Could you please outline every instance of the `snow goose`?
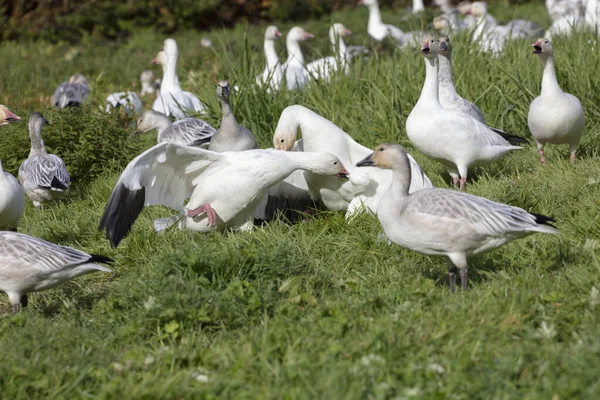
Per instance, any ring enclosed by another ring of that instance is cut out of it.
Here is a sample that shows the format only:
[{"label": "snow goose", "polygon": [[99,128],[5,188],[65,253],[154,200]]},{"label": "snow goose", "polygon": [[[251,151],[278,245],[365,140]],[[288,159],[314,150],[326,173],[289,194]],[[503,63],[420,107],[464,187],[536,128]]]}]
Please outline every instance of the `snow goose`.
[{"label": "snow goose", "polygon": [[583,12],[584,6],[581,0],[546,0],[545,2],[548,13],[550,17],[554,22],[566,16],[578,16]]},{"label": "snow goose", "polygon": [[[24,210],[25,196],[23,189],[13,175],[3,170],[1,160],[0,163],[0,230],[16,230],[21,216]],[[22,119],[13,113],[4,105],[0,105],[0,126],[4,126],[21,120]]]},{"label": "snow goose", "polygon": [[331,26],[329,32],[329,36],[333,51],[335,55],[322,58],[307,64],[305,72],[308,80],[313,79],[323,79],[328,81],[331,77],[339,68],[343,69],[346,75],[349,73],[350,68],[349,64],[350,60],[343,38],[352,34],[353,33],[342,24],[336,23]]},{"label": "snow goose", "polygon": [[423,12],[425,8],[423,0],[412,0],[412,13],[414,14],[418,13]]},{"label": "snow goose", "polygon": [[89,83],[86,77],[78,73],[71,76],[69,80],[60,84],[56,89],[53,96],[53,106],[60,108],[64,108],[77,106],[81,106],[85,101],[90,92]]},{"label": "snow goose", "polygon": [[126,114],[130,117],[135,114],[141,114],[143,110],[143,105],[141,100],[135,92],[129,91],[127,92],[118,92],[110,94],[106,99],[106,112],[109,112],[113,109],[117,109],[119,108],[125,111]]},{"label": "snow goose", "polygon": [[[375,211],[378,203],[388,186],[391,179],[391,172],[375,169],[358,170],[353,168],[354,164],[368,155],[370,150],[354,141],[351,136],[327,119],[300,105],[294,105],[286,108],[281,115],[273,137],[273,144],[276,149],[289,151],[296,143],[297,130],[301,131],[303,150],[307,152],[328,152],[338,157],[346,166],[351,167],[349,180],[341,181],[327,176],[317,175],[308,172],[304,174],[313,199],[322,201],[329,210],[346,210],[348,219],[358,211]],[[411,157],[413,179],[410,192],[433,186],[416,161]]]},{"label": "snow goose", "polygon": [[141,91],[141,95],[143,96],[151,94],[152,96],[160,87],[160,79],[155,79],[153,72],[149,70],[146,70],[141,73],[140,77],[141,87],[142,87]]},{"label": "snow goose", "polygon": [[303,89],[306,81],[304,58],[300,46],[300,42],[312,39],[314,35],[305,31],[302,27],[293,27],[288,33],[286,37],[286,44],[288,55],[287,61],[283,64],[283,69],[285,72],[287,88],[291,90]]},{"label": "snow goose", "polygon": [[487,164],[497,160],[507,153],[522,147],[513,146],[490,128],[466,114],[457,112],[447,109],[440,104],[438,93],[438,71],[437,67],[438,47],[436,40],[431,39],[423,41],[421,52],[424,56],[426,68],[426,77],[420,97],[410,114],[406,122],[407,135],[412,144],[420,151],[429,157],[440,162],[445,166],[452,178],[455,185],[460,181],[461,190],[465,189],[468,167],[473,166]]},{"label": "snow goose", "polygon": [[165,39],[163,48],[152,61],[153,64],[161,64],[163,69],[163,77],[161,83],[159,94],[153,104],[152,109],[156,111],[164,113],[168,116],[172,115],[177,119],[185,118],[190,112],[204,112],[204,107],[194,95],[181,89],[176,71],[176,67],[178,58],[178,49],[175,40],[171,39]]},{"label": "snow goose", "polygon": [[258,147],[254,136],[249,130],[244,127],[239,125],[233,113],[230,103],[230,85],[228,81],[223,80],[218,83],[216,93],[217,97],[221,104],[223,115],[219,129],[212,137],[210,141],[209,150],[218,152],[231,151],[241,151],[255,149]]},{"label": "snow goose", "polygon": [[264,46],[264,50],[266,62],[266,67],[262,74],[256,77],[256,81],[259,86],[266,85],[267,89],[277,90],[280,88],[283,75],[282,66],[275,48],[275,43],[281,35],[281,34],[276,26],[270,26],[265,30]]},{"label": "snow goose", "polygon": [[[440,104],[444,107],[452,111],[461,112],[470,116],[480,122],[487,125],[483,116],[478,107],[471,102],[461,97],[457,92],[454,85],[452,77],[452,65],[451,61],[452,53],[452,45],[448,36],[442,36],[438,39],[439,47],[439,55],[438,59],[439,65],[438,71],[439,97]],[[490,128],[505,139],[512,143],[529,143],[526,139],[510,134],[496,128]]]},{"label": "snow goose", "polygon": [[153,110],[146,111],[138,120],[137,125],[138,133],[144,133],[154,129],[158,130],[157,142],[171,141],[186,145],[195,146],[207,146],[216,130],[206,122],[200,119],[188,118],[172,122],[170,118],[163,114]]},{"label": "snow goose", "polygon": [[539,55],[544,65],[541,92],[539,96],[534,99],[530,105],[528,116],[528,125],[531,133],[536,141],[541,163],[545,163],[544,149],[545,143],[558,144],[568,144],[571,154],[570,159],[574,162],[585,122],[585,115],[580,100],[576,97],[561,90],[556,78],[552,45],[548,39],[539,39],[533,45],[533,54]]},{"label": "snow goose", "polygon": [[377,0],[359,0],[358,4],[367,6],[369,11],[368,29],[368,33],[375,41],[381,41],[389,36],[396,42],[399,47],[405,47],[417,44],[419,39],[424,33],[418,32],[405,32],[393,25],[383,23],[381,17],[379,6]]},{"label": "snow goose", "polygon": [[42,113],[32,113],[29,122],[29,128],[31,143],[31,149],[28,157],[21,165],[18,172],[19,179],[27,195],[33,202],[36,208],[40,208],[43,203],[64,197],[70,185],[70,177],[64,162],[59,156],[52,154],[48,154],[41,136],[42,127],[47,123]]},{"label": "snow goose", "polygon": [[552,218],[530,213],[522,209],[493,201],[477,196],[446,189],[427,189],[409,193],[411,181],[411,166],[405,150],[401,145],[387,143],[376,147],[373,153],[357,164],[357,166],[372,166],[392,170],[393,177],[389,188],[381,200],[377,209],[377,215],[389,240],[401,246],[425,255],[440,255],[448,257],[450,290],[455,293],[457,268],[460,276],[462,290],[467,290],[467,257],[495,249],[515,239],[524,237],[537,232],[555,234],[559,232],[550,224],[555,221]]},{"label": "snow goose", "polygon": [[35,237],[15,232],[0,232],[0,290],[8,295],[11,303],[13,313],[19,312],[20,306],[27,307],[27,293],[46,290],[77,277],[91,272],[100,271],[111,273],[112,270],[97,263],[109,264],[114,261],[107,257],[91,254],[69,247],[57,245]]},{"label": "snow goose", "polygon": [[[125,237],[144,206],[158,204],[185,211],[177,227],[200,231],[233,229],[238,230],[252,230],[255,209],[269,188],[282,180],[298,169],[308,170],[316,174],[335,175],[342,181],[349,174],[337,157],[324,153],[283,152],[272,149],[219,153],[169,142],[164,142],[153,147],[131,161],[119,179],[111,195],[100,223],[100,229],[105,230],[112,246],[116,246]],[[168,219],[155,221],[156,230],[165,229],[172,221]],[[184,201],[188,198],[188,202],[184,209]]]}]

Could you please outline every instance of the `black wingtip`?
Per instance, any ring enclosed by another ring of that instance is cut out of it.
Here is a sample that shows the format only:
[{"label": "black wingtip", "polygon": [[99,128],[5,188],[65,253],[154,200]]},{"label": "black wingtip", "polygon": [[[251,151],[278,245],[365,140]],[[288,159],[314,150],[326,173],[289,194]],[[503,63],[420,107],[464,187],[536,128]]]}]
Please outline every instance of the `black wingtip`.
[{"label": "black wingtip", "polygon": [[512,144],[529,144],[530,142],[526,139],[506,132],[500,129],[496,128],[491,128],[491,129],[506,140]]},{"label": "black wingtip", "polygon": [[110,241],[111,247],[116,248],[124,237],[129,233],[135,221],[143,209],[145,201],[145,188],[143,187],[137,190],[130,190],[122,183],[118,183],[108,201],[99,225],[99,230],[105,230],[107,239]]},{"label": "black wingtip", "polygon": [[58,189],[66,191],[69,188],[55,176],[54,176],[51,182],[50,187],[56,189]]},{"label": "black wingtip", "polygon": [[110,265],[112,265],[113,262],[114,264],[114,260],[108,257],[100,255],[94,254],[90,254],[91,258],[87,261],[89,262],[93,262],[102,263]]},{"label": "black wingtip", "polygon": [[536,219],[536,223],[543,225],[546,225],[554,228],[558,228],[552,223],[556,223],[556,219],[552,217],[542,215],[533,213],[529,213],[534,216],[535,216]]}]

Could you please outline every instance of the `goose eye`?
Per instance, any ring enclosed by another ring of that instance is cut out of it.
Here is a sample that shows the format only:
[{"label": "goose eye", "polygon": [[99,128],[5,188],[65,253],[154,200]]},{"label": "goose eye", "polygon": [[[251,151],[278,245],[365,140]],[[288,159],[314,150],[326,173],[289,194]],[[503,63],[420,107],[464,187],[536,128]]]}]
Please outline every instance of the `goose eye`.
[{"label": "goose eye", "polygon": [[545,42],[546,44],[549,43],[547,39]]},{"label": "goose eye", "polygon": [[337,165],[339,163],[336,161],[335,160],[334,165]]},{"label": "goose eye", "polygon": [[280,143],[284,143],[286,141],[282,138],[280,141]]}]

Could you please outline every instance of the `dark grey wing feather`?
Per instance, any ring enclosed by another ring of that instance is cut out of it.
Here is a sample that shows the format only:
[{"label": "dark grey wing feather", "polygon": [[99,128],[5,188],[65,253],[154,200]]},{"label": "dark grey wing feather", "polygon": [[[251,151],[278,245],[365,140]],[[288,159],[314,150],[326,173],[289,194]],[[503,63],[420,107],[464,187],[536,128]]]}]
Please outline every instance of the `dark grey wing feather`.
[{"label": "dark grey wing feather", "polygon": [[216,129],[206,122],[202,120],[193,118],[185,118],[174,123],[168,128],[163,137],[167,140],[181,142],[193,146],[201,146],[209,143],[216,130]]}]

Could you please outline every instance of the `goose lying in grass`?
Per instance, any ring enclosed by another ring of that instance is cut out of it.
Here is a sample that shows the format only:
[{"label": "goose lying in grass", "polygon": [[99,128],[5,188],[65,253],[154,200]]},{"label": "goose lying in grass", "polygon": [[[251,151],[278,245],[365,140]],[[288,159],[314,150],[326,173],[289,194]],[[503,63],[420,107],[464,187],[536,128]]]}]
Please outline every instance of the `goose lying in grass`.
[{"label": "goose lying in grass", "polygon": [[60,108],[64,108],[77,106],[81,106],[85,101],[90,92],[89,83],[86,77],[78,73],[71,76],[68,81],[61,83],[56,89],[53,96],[53,106]]},{"label": "goose lying in grass", "polygon": [[[0,161],[0,230],[16,230],[21,216],[24,210],[25,200],[25,195],[24,190],[13,175],[3,170],[1,160]],[[22,119],[13,113],[4,105],[0,105],[0,126],[5,126],[21,120]]]},{"label": "goose lying in grass", "polygon": [[163,114],[153,110],[145,112],[137,121],[137,125],[138,133],[144,133],[154,129],[158,130],[157,143],[169,141],[191,146],[202,146],[207,147],[216,130],[206,122],[202,120],[193,118],[187,118],[173,122],[170,118]]},{"label": "goose lying in grass", "polygon": [[249,130],[244,127],[239,125],[233,113],[230,103],[230,97],[231,91],[229,81],[220,81],[217,86],[216,94],[221,104],[223,115],[219,129],[211,138],[209,146],[209,150],[218,152],[231,151],[240,151],[258,148],[254,135]]},{"label": "goose lying in grass", "polygon": [[177,119],[182,119],[192,112],[204,112],[204,107],[194,95],[181,89],[176,71],[176,67],[178,58],[178,49],[175,40],[171,39],[165,39],[163,48],[152,61],[153,64],[161,64],[163,69],[163,74],[159,94],[153,104],[152,109],[168,116],[172,115]]},{"label": "goose lying in grass", "polygon": [[142,87],[141,92],[141,96],[149,95],[153,95],[156,91],[160,89],[160,84],[161,80],[155,78],[153,72],[150,70],[146,70],[141,73],[140,77],[141,87]]},{"label": "goose lying in grass", "polygon": [[41,132],[42,128],[47,122],[41,113],[32,113],[29,122],[29,128],[31,143],[31,149],[28,157],[21,165],[18,172],[19,180],[23,186],[25,192],[32,201],[36,208],[40,208],[42,204],[51,201],[64,197],[70,185],[70,177],[63,160],[59,156],[52,154],[48,154],[41,136]]},{"label": "goose lying in grass", "polygon": [[336,23],[330,27],[329,34],[330,42],[333,50],[334,56],[325,57],[312,62],[307,65],[305,71],[308,80],[315,79],[324,79],[325,81],[329,81],[335,72],[339,69],[343,70],[346,75],[350,72],[350,56],[348,55],[346,46],[343,39],[353,33],[342,24]]},{"label": "goose lying in grass", "polygon": [[430,39],[423,41],[421,52],[423,54],[426,66],[426,77],[420,97],[410,114],[406,122],[407,135],[412,144],[420,151],[429,157],[440,162],[445,166],[452,178],[455,185],[460,182],[460,189],[465,190],[468,167],[492,163],[511,151],[522,148],[512,145],[497,133],[484,124],[465,114],[447,109],[440,104],[438,93],[438,71],[437,67],[438,47],[436,40]]},{"label": "goose lying in grass", "polygon": [[281,83],[283,76],[282,66],[275,48],[275,43],[281,36],[281,34],[276,26],[268,26],[265,32],[264,47],[266,66],[262,74],[256,77],[256,81],[259,86],[265,85],[270,90],[277,90],[281,87]]},{"label": "goose lying in grass", "polygon": [[375,40],[380,42],[387,37],[389,37],[395,41],[399,47],[406,47],[412,45],[416,45],[423,34],[422,32],[405,32],[393,25],[383,23],[381,17],[378,2],[377,0],[359,0],[358,4],[367,6],[369,11],[368,30],[368,34]]},{"label": "goose lying in grass", "polygon": [[27,306],[27,293],[47,290],[78,276],[97,271],[112,273],[112,270],[97,263],[109,264],[114,261],[107,257],[89,254],[73,248],[57,245],[35,237],[15,232],[0,232],[0,290],[8,295],[11,303],[13,313],[18,312],[21,306]]},{"label": "goose lying in grass", "polygon": [[552,43],[547,39],[539,39],[533,45],[533,53],[539,56],[544,66],[541,94],[533,100],[530,106],[528,116],[528,125],[532,135],[536,141],[541,163],[545,163],[544,149],[545,143],[558,144],[569,144],[571,162],[575,160],[579,143],[585,124],[585,115],[580,101],[577,97],[562,91],[557,81],[555,70]]},{"label": "goose lying in grass", "polygon": [[141,100],[135,92],[129,91],[127,92],[118,92],[110,94],[106,99],[106,112],[109,112],[113,109],[117,109],[119,108],[125,111],[126,114],[130,117],[135,114],[141,114],[143,111],[143,105]]},{"label": "goose lying in grass", "polygon": [[381,200],[377,209],[377,215],[388,238],[393,242],[401,246],[425,255],[442,255],[448,257],[449,265],[449,280],[451,292],[455,291],[457,269],[460,276],[462,290],[467,290],[467,257],[495,249],[515,239],[524,237],[537,232],[556,234],[557,230],[551,226],[552,218],[530,213],[522,209],[499,203],[477,196],[445,189],[425,189],[409,194],[409,189],[411,182],[411,164],[404,148],[396,144],[382,144],[374,149],[373,153],[355,165],[360,166],[373,166],[392,170],[393,175],[391,185]]},{"label": "goose lying in grass", "polygon": [[300,46],[300,42],[312,39],[314,35],[305,31],[302,27],[293,27],[288,33],[286,37],[286,44],[288,56],[287,60],[283,66],[283,71],[285,72],[286,82],[288,90],[294,90],[303,89],[306,82],[306,78],[304,58]]},{"label": "goose lying in grass", "polygon": [[[369,149],[359,144],[349,135],[329,120],[300,105],[295,105],[285,108],[281,115],[273,137],[273,144],[276,149],[290,151],[296,143],[297,130],[301,131],[303,150],[307,152],[327,152],[339,157],[344,165],[353,167],[356,163],[370,153]],[[358,211],[370,210],[374,212],[381,197],[386,191],[391,179],[391,172],[371,168],[363,170],[351,169],[349,179],[344,181],[327,176],[313,174],[309,171],[304,173],[313,200],[322,200],[326,207],[331,210],[346,210],[348,219]],[[431,182],[414,159],[410,157],[413,177],[412,181],[411,192],[432,187]]]},{"label": "goose lying in grass", "polygon": [[[218,153],[165,141],[149,149],[130,162],[118,181],[107,204],[100,223],[100,229],[105,230],[111,245],[115,248],[128,233],[144,206],[159,204],[178,210],[184,210],[184,214],[177,227],[200,231],[233,229],[238,230],[252,230],[255,210],[269,188],[284,179],[297,169],[309,170],[313,173],[334,176],[343,181],[349,173],[336,156],[325,153],[282,152],[273,149]],[[165,230],[176,218],[155,221],[156,230]],[[189,198],[188,203],[184,206],[184,201]]]},{"label": "goose lying in grass", "polygon": [[[439,64],[438,77],[439,101],[442,106],[452,111],[461,112],[470,116],[481,123],[487,125],[482,113],[476,105],[460,96],[457,92],[452,77],[452,65],[451,60],[453,47],[448,36],[442,36],[438,39],[439,47],[439,55],[438,60]],[[508,141],[514,144],[521,143],[529,143],[526,139],[513,135],[507,133],[499,129],[489,127],[494,131]]]}]

